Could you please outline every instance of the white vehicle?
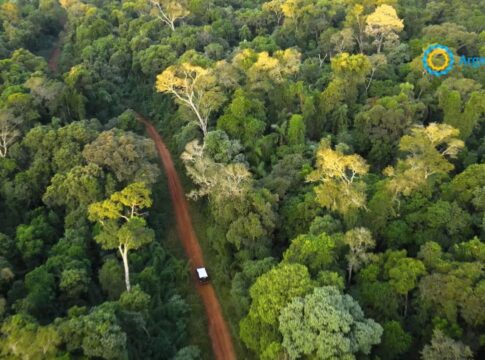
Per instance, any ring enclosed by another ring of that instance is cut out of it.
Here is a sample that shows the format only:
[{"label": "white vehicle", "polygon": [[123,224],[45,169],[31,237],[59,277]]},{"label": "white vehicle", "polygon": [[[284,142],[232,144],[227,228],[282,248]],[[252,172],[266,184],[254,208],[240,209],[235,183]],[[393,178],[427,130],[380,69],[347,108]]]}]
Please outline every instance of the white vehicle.
[{"label": "white vehicle", "polygon": [[201,283],[205,283],[209,281],[209,279],[206,268],[204,267],[198,267],[200,268],[196,268],[196,272],[197,278]]}]

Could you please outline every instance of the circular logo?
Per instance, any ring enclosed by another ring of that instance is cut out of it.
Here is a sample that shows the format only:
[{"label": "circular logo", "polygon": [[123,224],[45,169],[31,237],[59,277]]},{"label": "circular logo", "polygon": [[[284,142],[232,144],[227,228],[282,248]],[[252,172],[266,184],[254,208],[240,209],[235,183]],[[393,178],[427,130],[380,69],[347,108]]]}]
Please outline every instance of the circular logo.
[{"label": "circular logo", "polygon": [[[454,57],[452,51],[447,47],[442,45],[436,44],[428,47],[424,53],[423,58],[423,65],[427,72],[433,75],[438,76],[445,75],[449,73],[453,67],[454,63]],[[442,64],[437,61],[440,56],[442,59]]]}]

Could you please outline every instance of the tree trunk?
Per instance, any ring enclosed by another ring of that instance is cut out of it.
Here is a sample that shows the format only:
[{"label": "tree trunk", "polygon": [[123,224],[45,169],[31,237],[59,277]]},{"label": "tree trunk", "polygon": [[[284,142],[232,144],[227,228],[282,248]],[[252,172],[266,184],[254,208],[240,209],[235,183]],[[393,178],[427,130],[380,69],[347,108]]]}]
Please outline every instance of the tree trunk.
[{"label": "tree trunk", "polygon": [[354,37],[356,37],[359,48],[360,53],[363,54],[364,52],[364,30],[363,25],[362,26],[358,19],[357,18],[358,24],[359,32],[357,36]]},{"label": "tree trunk", "polygon": [[360,53],[363,54],[364,52],[364,48],[363,39],[360,35],[359,37],[358,44]]},{"label": "tree trunk", "polygon": [[127,291],[130,292],[131,288],[129,273],[128,253],[128,249],[125,247],[121,247],[120,245],[119,250],[122,257],[124,267],[125,277],[125,282]]},{"label": "tree trunk", "polygon": [[157,8],[161,15],[158,15],[157,17],[171,28],[172,31],[175,31],[175,27],[174,24],[175,20],[168,17],[163,10],[161,6],[157,1],[153,1],[151,0],[150,3]]},{"label": "tree trunk", "polygon": [[365,88],[366,94],[367,96],[368,89],[369,89],[373,79],[374,73],[375,75],[376,68],[372,68],[372,71],[368,82]]},{"label": "tree trunk", "polygon": [[207,119],[204,119],[200,113],[197,107],[193,102],[194,101],[190,101],[189,103],[192,109],[196,115],[199,122],[199,126],[201,129],[203,133],[204,139],[207,134],[207,127],[208,123]]},{"label": "tree trunk", "polygon": [[378,55],[381,51],[382,46],[384,38],[383,37],[379,37],[378,39],[377,46],[378,44],[377,49],[377,50]]},{"label": "tree trunk", "polygon": [[348,284],[352,283],[351,282],[352,274],[352,267],[353,266],[349,265],[348,270]]}]

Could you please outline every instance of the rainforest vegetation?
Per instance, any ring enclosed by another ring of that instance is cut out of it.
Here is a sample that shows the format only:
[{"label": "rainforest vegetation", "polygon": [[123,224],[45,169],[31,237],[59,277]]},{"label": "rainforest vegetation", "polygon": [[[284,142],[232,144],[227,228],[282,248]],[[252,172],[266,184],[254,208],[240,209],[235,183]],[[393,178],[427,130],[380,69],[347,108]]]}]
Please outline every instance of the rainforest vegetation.
[{"label": "rainforest vegetation", "polygon": [[[195,292],[190,267],[176,239],[174,213],[155,147],[137,120],[138,112],[154,123],[168,145],[183,181],[210,276],[222,305],[239,359],[380,359],[462,360],[485,358],[485,67],[459,63],[460,57],[485,57],[485,0],[0,0],[0,359],[213,359],[204,315]],[[449,47],[456,59],[453,69],[443,77],[426,73],[422,53],[433,43]]]}]

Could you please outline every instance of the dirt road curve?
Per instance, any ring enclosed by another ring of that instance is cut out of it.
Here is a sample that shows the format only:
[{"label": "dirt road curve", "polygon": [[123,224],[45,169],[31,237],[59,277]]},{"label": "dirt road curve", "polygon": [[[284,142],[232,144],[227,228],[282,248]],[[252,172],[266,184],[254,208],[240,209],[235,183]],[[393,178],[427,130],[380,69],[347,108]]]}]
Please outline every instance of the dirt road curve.
[{"label": "dirt road curve", "polygon": [[[204,266],[203,255],[200,246],[193,228],[187,204],[182,186],[169,152],[163,141],[154,126],[147,120],[138,114],[138,121],[144,124],[148,134],[154,142],[167,178],[176,218],[178,234],[183,244],[186,254],[190,261],[192,274],[197,266]],[[221,307],[217,298],[213,285],[211,283],[204,285],[197,284],[197,290],[203,301],[208,320],[209,332],[216,360],[235,360],[236,358],[229,330],[223,317]]]}]

